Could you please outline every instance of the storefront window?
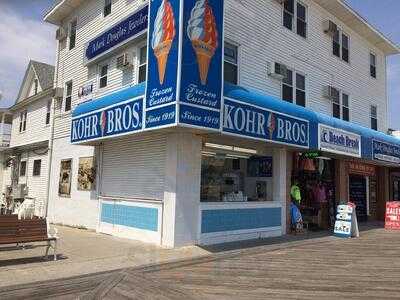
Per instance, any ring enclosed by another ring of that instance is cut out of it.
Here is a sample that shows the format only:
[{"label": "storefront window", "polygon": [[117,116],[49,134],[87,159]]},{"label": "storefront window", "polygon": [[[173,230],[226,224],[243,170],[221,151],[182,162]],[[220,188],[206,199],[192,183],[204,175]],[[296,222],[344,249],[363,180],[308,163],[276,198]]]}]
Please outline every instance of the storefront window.
[{"label": "storefront window", "polygon": [[273,160],[271,156],[258,155],[257,151],[251,149],[247,149],[230,146],[214,145],[209,145],[212,147],[204,148],[202,155],[201,186],[201,202],[235,202],[268,201],[273,201],[272,184],[272,172]]}]

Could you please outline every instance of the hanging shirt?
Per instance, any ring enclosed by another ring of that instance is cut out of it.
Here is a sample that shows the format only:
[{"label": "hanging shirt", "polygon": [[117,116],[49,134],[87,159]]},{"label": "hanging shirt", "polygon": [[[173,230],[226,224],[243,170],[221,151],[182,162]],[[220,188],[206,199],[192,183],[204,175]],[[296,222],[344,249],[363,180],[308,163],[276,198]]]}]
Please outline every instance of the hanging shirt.
[{"label": "hanging shirt", "polygon": [[322,203],[326,203],[327,201],[326,189],[325,188],[322,184],[321,186],[316,186],[314,190],[314,197],[317,202]]}]

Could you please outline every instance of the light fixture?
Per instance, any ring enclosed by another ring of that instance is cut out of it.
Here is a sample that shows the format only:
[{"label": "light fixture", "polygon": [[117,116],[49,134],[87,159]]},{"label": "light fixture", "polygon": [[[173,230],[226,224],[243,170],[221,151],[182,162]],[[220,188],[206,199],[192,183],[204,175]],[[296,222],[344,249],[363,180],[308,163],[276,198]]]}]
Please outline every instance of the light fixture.
[{"label": "light fixture", "polygon": [[222,145],[213,143],[205,143],[205,147],[210,148],[223,150],[227,151],[238,152],[248,154],[257,154],[257,150],[253,149],[239,147],[226,145]]}]

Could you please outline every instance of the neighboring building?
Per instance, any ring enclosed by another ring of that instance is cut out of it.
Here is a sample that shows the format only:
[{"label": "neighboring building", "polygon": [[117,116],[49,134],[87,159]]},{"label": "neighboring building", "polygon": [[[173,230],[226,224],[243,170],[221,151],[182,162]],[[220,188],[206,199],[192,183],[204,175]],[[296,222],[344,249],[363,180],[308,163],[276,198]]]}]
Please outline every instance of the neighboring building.
[{"label": "neighboring building", "polygon": [[12,114],[8,109],[0,109],[0,185],[1,193],[5,191],[6,184],[8,181],[4,179],[7,173],[8,175],[7,161],[8,155],[6,152],[10,145],[11,134]]},{"label": "neighboring building", "polygon": [[8,159],[12,161],[7,169],[4,179],[6,184],[13,187],[14,192],[21,191],[21,185],[26,187],[27,196],[34,198],[42,204],[46,203],[48,183],[48,167],[49,143],[51,123],[51,105],[54,94],[53,84],[54,76],[54,66],[31,60],[28,65],[22,82],[16,102],[9,110],[12,115],[12,122],[11,137],[9,147],[4,152]]},{"label": "neighboring building", "polygon": [[[196,8],[203,6],[208,18],[213,10],[206,46],[201,30],[190,19],[190,10],[197,1],[185,1],[183,16],[179,17],[178,1],[152,1],[150,47],[147,41],[148,1],[80,1],[65,0],[57,2],[44,19],[59,26],[55,83],[57,87],[64,88],[63,101],[56,101],[49,215],[54,222],[95,228],[99,231],[152,242],[170,247],[199,243],[204,244],[240,239],[281,235],[287,232],[289,194],[291,181],[301,180],[303,194],[319,179],[323,179],[328,199],[321,199],[321,214],[331,217],[337,202],[349,198],[358,203],[360,219],[380,219],[389,188],[385,182],[390,167],[400,162],[400,151],[388,155],[386,145],[399,147],[398,143],[383,133],[388,130],[388,105],[386,81],[386,56],[400,53],[398,48],[340,0],[234,1],[213,2],[198,1]],[[200,76],[195,89],[192,84],[185,90],[186,96],[174,101],[175,87],[185,85],[196,76]],[[157,13],[164,14],[166,24],[153,24]],[[308,150],[324,150],[311,159],[305,154]],[[223,63],[225,86],[222,96],[221,67]],[[310,177],[304,177],[305,161]],[[334,140],[321,140],[325,133]],[[185,21],[181,35],[179,20]],[[160,90],[160,86],[168,85],[172,88]],[[221,33],[224,22],[224,42]],[[225,14],[219,7],[223,2]]]}]

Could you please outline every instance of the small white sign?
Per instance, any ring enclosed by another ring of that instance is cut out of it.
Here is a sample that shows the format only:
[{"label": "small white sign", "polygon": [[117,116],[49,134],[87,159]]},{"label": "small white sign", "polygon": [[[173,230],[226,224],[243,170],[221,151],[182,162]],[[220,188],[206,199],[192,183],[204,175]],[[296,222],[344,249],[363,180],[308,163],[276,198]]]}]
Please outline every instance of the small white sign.
[{"label": "small white sign", "polygon": [[318,138],[319,145],[319,149],[323,151],[335,153],[348,155],[356,157],[361,157],[361,136],[356,134],[339,129],[324,125],[320,124],[319,127],[319,140]]}]

